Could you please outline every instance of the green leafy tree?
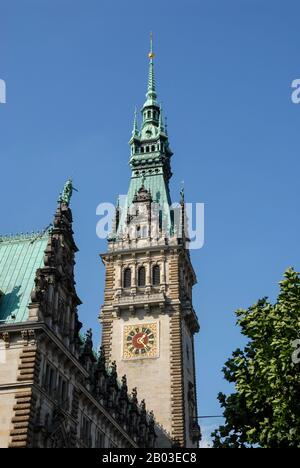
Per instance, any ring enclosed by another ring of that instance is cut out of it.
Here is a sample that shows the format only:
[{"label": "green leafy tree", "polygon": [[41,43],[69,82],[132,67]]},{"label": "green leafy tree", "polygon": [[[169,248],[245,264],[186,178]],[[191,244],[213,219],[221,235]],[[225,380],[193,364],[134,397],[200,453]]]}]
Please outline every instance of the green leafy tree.
[{"label": "green leafy tree", "polygon": [[220,393],[218,398],[224,411],[225,424],[212,434],[215,448],[248,448],[252,447],[273,448],[300,448],[300,365],[297,361],[300,354],[295,348],[299,348],[300,316],[300,275],[291,268],[285,272],[284,279],[280,283],[280,291],[277,301],[273,306],[266,298],[259,301],[247,310],[238,310],[236,314],[238,318],[237,322],[245,336],[250,340],[243,350],[237,349],[225,365],[223,370],[226,381],[235,384],[235,393],[228,396]]}]

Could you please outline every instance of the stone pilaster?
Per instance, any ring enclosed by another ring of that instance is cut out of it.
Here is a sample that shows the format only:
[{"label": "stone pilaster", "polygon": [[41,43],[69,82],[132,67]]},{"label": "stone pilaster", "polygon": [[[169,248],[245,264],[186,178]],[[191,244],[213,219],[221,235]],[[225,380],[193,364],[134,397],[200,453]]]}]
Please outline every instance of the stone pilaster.
[{"label": "stone pilaster", "polygon": [[171,318],[170,323],[171,363],[171,394],[172,416],[172,437],[179,442],[182,447],[185,447],[185,415],[184,392],[183,360],[182,331],[182,322],[180,312],[180,310],[176,308]]},{"label": "stone pilaster", "polygon": [[105,359],[108,363],[111,359],[111,352],[112,338],[113,324],[113,320],[110,316],[110,318],[102,318],[102,344],[104,352]]},{"label": "stone pilaster", "polygon": [[33,384],[38,381],[40,368],[40,357],[36,346],[27,346],[29,347],[24,347],[20,357],[20,363],[18,369],[18,375],[17,380],[21,383],[28,383],[28,388],[26,388],[16,392],[15,398],[16,402],[13,409],[14,411],[12,419],[11,442],[9,446],[11,448],[30,448],[33,440],[33,433],[36,408],[36,398],[33,392]]}]

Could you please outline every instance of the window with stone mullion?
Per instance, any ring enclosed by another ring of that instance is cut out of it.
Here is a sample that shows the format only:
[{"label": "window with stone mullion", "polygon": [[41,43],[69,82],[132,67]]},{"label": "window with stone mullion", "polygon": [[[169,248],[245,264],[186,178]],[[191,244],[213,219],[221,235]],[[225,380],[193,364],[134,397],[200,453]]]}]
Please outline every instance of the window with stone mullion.
[{"label": "window with stone mullion", "polygon": [[154,286],[156,286],[160,285],[160,269],[159,265],[155,265],[153,268],[152,275],[152,282]]}]

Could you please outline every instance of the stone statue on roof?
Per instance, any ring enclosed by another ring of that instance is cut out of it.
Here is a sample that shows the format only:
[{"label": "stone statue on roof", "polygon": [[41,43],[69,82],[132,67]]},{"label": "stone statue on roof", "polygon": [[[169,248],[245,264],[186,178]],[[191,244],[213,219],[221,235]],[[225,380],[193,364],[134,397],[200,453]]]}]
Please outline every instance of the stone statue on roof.
[{"label": "stone statue on roof", "polygon": [[78,192],[78,190],[74,187],[72,179],[70,179],[72,178],[68,179],[64,186],[63,192],[62,192],[58,201],[66,204],[69,206],[73,194],[73,190],[74,191]]},{"label": "stone statue on roof", "polygon": [[185,191],[184,187],[182,187],[180,193],[181,204],[182,203],[184,203],[185,199]]}]

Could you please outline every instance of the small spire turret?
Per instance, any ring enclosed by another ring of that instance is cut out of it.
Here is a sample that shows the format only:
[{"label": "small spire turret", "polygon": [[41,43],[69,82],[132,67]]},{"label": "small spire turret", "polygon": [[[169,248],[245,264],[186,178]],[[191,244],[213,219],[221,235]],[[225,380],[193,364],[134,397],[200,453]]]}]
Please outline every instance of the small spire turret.
[{"label": "small spire turret", "polygon": [[137,112],[137,108],[135,108],[134,116],[133,129],[132,133],[132,137],[138,137],[139,135],[138,125]]},{"label": "small spire turret", "polygon": [[161,103],[160,105],[160,110],[159,125],[159,129],[160,133],[164,132],[165,130],[163,118],[163,108]]}]

